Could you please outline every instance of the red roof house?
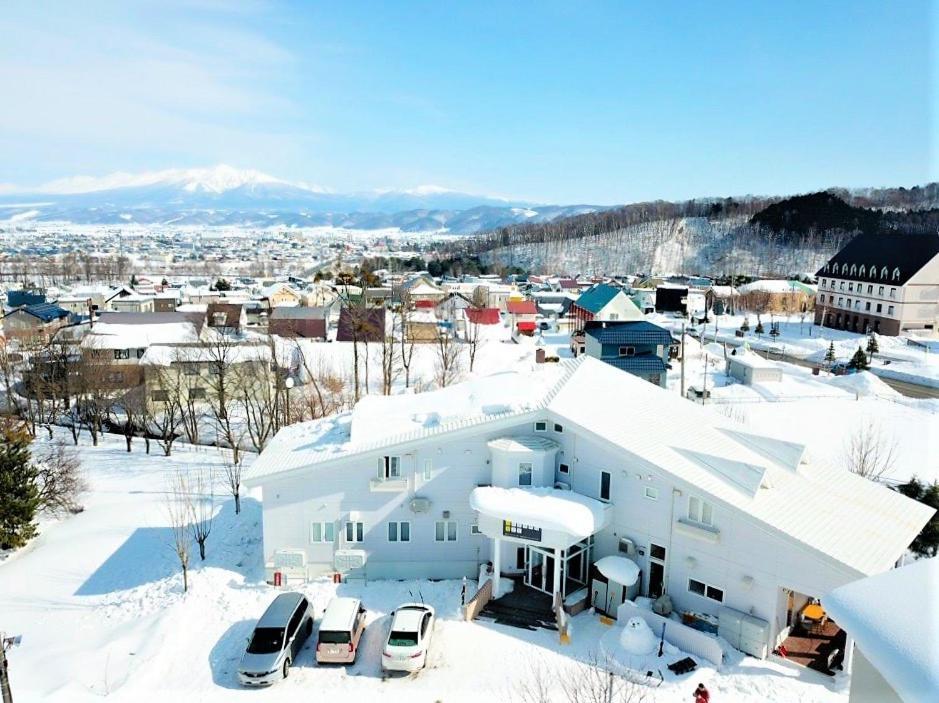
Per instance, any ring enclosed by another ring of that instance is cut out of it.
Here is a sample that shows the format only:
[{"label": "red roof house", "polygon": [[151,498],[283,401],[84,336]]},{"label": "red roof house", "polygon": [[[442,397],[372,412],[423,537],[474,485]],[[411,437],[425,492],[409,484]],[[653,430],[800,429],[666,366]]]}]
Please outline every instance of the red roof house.
[{"label": "red roof house", "polygon": [[465,313],[468,321],[472,324],[487,325],[500,324],[500,311],[496,308],[480,308],[470,307],[465,309]]},{"label": "red roof house", "polygon": [[509,300],[507,303],[507,310],[509,314],[516,315],[537,315],[537,310],[534,301],[528,300]]}]

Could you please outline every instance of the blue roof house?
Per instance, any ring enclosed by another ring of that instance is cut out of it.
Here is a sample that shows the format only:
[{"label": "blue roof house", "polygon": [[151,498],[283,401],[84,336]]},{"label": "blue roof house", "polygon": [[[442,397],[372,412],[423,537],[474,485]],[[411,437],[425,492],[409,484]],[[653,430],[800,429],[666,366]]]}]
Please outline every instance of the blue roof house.
[{"label": "blue roof house", "polygon": [[671,334],[668,330],[645,320],[635,321],[588,321],[585,327],[585,350],[587,355],[596,358],[621,370],[640,377],[662,387],[666,387],[669,351],[673,342]]}]

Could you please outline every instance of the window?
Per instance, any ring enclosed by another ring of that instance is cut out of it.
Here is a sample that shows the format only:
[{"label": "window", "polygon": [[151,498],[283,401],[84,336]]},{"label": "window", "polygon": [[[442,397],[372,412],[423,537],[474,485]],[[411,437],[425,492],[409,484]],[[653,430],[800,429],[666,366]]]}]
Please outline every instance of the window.
[{"label": "window", "polygon": [[126,359],[130,359],[130,353],[129,349],[113,349],[114,357],[117,360]]},{"label": "window", "polygon": [[194,364],[183,364],[183,371],[184,375],[190,376],[194,376],[199,374],[199,369],[198,365]]},{"label": "window", "polygon": [[868,301],[866,302],[865,303],[865,311],[870,311],[871,309],[871,303],[872,302]]},{"label": "window", "polygon": [[195,387],[188,390],[188,397],[191,399],[204,399],[206,396],[205,388]]},{"label": "window", "polygon": [[898,267],[894,269],[893,274],[893,280],[898,280],[900,277],[900,270]]},{"label": "window", "polygon": [[882,304],[880,303],[879,302],[876,306],[876,311],[877,313],[881,313],[882,311]]},{"label": "window", "polygon": [[516,553],[516,569],[521,570],[525,568],[526,562],[525,556],[526,554],[526,548],[522,547],[518,547]]},{"label": "window", "polygon": [[881,271],[881,277],[882,279],[886,279],[888,275],[887,267],[885,266],[884,266]]},{"label": "window", "polygon": [[401,461],[399,456],[384,456],[382,459],[383,477],[386,479],[393,479],[401,477]]},{"label": "window", "polygon": [[843,281],[841,281],[839,286],[840,290],[844,291],[845,287],[845,282]]},{"label": "window", "polygon": [[883,287],[882,285],[878,287],[878,294],[879,296],[883,296],[884,294],[884,285]]},{"label": "window", "polygon": [[440,542],[455,542],[457,539],[457,525],[456,521],[443,520],[435,522],[435,541]]},{"label": "window", "polygon": [[143,357],[146,350],[142,348],[138,348],[136,351],[136,357],[137,359],[141,359]]},{"label": "window", "polygon": [[569,465],[565,463],[560,463],[559,466],[559,473],[564,474],[569,474]]},{"label": "window", "polygon": [[853,299],[849,298],[847,300],[847,305],[846,307],[850,309],[852,304],[852,300]]},{"label": "window", "polygon": [[896,295],[896,288],[892,287],[890,289],[889,296],[891,299],[895,299]]},{"label": "window", "polygon": [[693,522],[709,526],[713,525],[713,509],[710,503],[694,496],[689,497],[688,512],[688,519]]},{"label": "window", "polygon": [[611,474],[605,471],[601,471],[600,482],[600,500],[610,500],[611,478]]},{"label": "window", "polygon": [[481,535],[482,533],[479,527],[478,523],[474,523],[471,527],[471,534],[474,535]]},{"label": "window", "polygon": [[364,524],[361,522],[356,522],[350,521],[345,523],[345,541],[351,543],[360,543],[364,541]]},{"label": "window", "polygon": [[619,357],[626,357],[635,355],[635,348],[632,346],[619,346]]},{"label": "window", "polygon": [[325,522],[312,522],[310,530],[310,543],[331,543],[335,541],[335,523],[330,520]]},{"label": "window", "polygon": [[887,314],[889,315],[893,315],[894,313],[894,307],[893,305],[889,305],[888,307]]},{"label": "window", "polygon": [[717,602],[723,602],[724,594],[723,590],[694,579],[689,579],[688,586],[688,591],[700,596],[708,598]]},{"label": "window", "polygon": [[853,288],[854,286],[853,282],[849,282],[848,287],[848,292],[853,292]]},{"label": "window", "polygon": [[540,432],[547,432],[547,421],[539,421],[535,423],[535,431]]},{"label": "window", "polygon": [[647,499],[654,500],[658,500],[659,492],[657,488],[650,486],[646,486],[644,489],[644,495]]},{"label": "window", "polygon": [[431,480],[432,476],[433,467],[433,463],[431,459],[426,459],[423,463],[422,479],[426,481]]},{"label": "window", "polygon": [[532,462],[520,462],[518,466],[518,486],[532,486]]},{"label": "window", "polygon": [[840,296],[838,298],[838,305],[841,306],[843,305],[844,298]]},{"label": "window", "polygon": [[854,308],[855,310],[859,310],[861,301],[859,300],[855,300]]},{"label": "window", "polygon": [[824,303],[825,301],[825,295],[823,294],[821,294],[820,298],[820,302]]},{"label": "window", "polygon": [[873,287],[872,285],[868,285],[867,287],[867,291],[868,295],[872,294],[873,292]]},{"label": "window", "polygon": [[151,394],[151,398],[153,401],[164,402],[169,401],[168,392],[164,390],[154,390]]},{"label": "window", "polygon": [[[858,273],[860,277],[864,277],[866,269],[864,265],[861,265],[858,271]],[[859,286],[859,290],[861,286],[861,284],[860,283]]]},{"label": "window", "polygon": [[826,285],[826,280],[827,279],[823,278],[821,280],[821,287],[825,287]]},{"label": "window", "polygon": [[661,561],[665,561],[666,555],[666,548],[660,545],[652,543],[650,545],[650,558]]},{"label": "window", "polygon": [[410,522],[406,521],[392,521],[388,523],[388,542],[410,542]]},{"label": "window", "polygon": [[563,427],[561,424],[555,423],[553,428],[555,433],[562,433],[563,431]]}]

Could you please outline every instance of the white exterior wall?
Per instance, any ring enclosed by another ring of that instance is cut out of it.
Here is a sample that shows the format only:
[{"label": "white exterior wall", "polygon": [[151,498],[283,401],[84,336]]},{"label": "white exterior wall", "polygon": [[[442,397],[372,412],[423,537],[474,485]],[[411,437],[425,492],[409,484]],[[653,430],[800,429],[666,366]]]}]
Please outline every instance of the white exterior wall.
[{"label": "white exterior wall", "polygon": [[[494,483],[493,471],[503,459],[517,469],[515,456],[491,461],[487,441],[499,437],[535,434],[533,423],[524,423],[508,431],[492,431],[460,442],[435,437],[425,445],[401,455],[405,484],[398,491],[372,490],[372,481],[379,474],[381,453],[279,479],[273,477],[263,486],[265,559],[269,561],[277,548],[302,548],[308,556],[310,576],[333,571],[333,548],[359,548],[369,552],[365,576],[372,578],[451,578],[476,575],[479,565],[491,559],[492,541],[471,531],[477,517],[469,506],[469,495],[477,485]],[[648,593],[650,543],[667,548],[665,586],[677,609],[717,614],[724,605],[769,621],[769,649],[785,635],[786,599],[783,588],[818,597],[862,575],[770,531],[742,513],[712,501],[715,532],[681,523],[687,516],[691,487],[669,481],[661,470],[628,453],[608,449],[599,441],[581,434],[562,419],[546,416],[549,431],[543,434],[561,445],[553,464],[567,463],[570,472],[553,476],[570,484],[574,492],[600,499],[600,477],[603,470],[611,472],[610,502],[614,504],[611,525],[595,536],[593,560],[618,552],[620,538],[631,538],[639,551],[635,558],[642,571],[642,594]],[[310,524],[314,521],[337,521],[336,544],[310,544]],[[446,509],[459,526],[457,542],[435,542],[435,523]],[[387,540],[387,521],[406,520],[411,522],[411,541],[392,543]],[[722,604],[688,591],[689,577],[724,590]],[[365,537],[363,544],[345,544],[342,524],[351,517],[364,523]],[[516,570],[516,543],[503,542],[501,571]],[[414,496],[426,497],[432,502],[427,513],[414,514],[408,505]],[[429,482],[421,477],[425,460],[433,463]],[[647,486],[659,491],[656,500],[645,496]],[[553,431],[555,419],[564,426],[561,433]]]},{"label": "white exterior wall", "polygon": [[626,320],[639,320],[644,319],[644,316],[633,303],[630,298],[626,296],[625,292],[620,291],[597,313],[593,319],[598,320],[615,320],[619,321]]}]

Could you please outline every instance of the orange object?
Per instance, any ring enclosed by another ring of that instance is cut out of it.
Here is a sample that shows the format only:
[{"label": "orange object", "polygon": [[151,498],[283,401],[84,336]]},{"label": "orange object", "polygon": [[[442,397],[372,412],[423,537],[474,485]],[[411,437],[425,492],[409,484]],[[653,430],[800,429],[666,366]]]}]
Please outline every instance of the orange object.
[{"label": "orange object", "polygon": [[819,621],[826,617],[825,611],[820,604],[808,604],[803,611],[803,616],[812,620]]}]

